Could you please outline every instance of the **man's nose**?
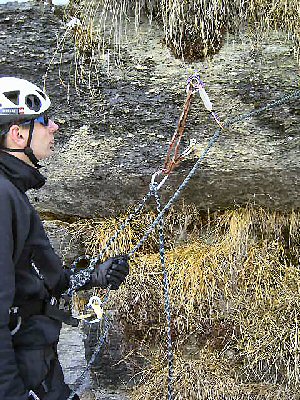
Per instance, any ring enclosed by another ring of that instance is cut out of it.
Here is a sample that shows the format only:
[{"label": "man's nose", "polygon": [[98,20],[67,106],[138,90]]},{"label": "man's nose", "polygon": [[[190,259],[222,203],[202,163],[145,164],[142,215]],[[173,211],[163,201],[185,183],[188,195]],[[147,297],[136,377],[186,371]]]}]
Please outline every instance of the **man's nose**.
[{"label": "man's nose", "polygon": [[53,120],[49,119],[49,121],[48,126],[51,132],[54,133],[59,129],[59,127]]}]

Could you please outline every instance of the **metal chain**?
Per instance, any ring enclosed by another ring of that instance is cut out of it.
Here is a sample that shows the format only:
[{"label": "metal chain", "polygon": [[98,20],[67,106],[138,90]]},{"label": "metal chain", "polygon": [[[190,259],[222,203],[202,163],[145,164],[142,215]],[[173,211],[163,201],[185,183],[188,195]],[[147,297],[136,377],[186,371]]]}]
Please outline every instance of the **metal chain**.
[{"label": "metal chain", "polygon": [[[169,282],[168,272],[166,266],[165,256],[164,233],[164,221],[161,217],[159,225],[159,237],[160,247],[159,251],[161,264],[162,268],[163,278],[164,304],[165,311],[167,324],[167,345],[168,367],[168,400],[173,400],[173,390],[172,386],[173,380],[173,360],[174,358],[173,353],[173,349],[171,331],[171,314]],[[161,211],[161,203],[159,194],[157,188],[157,184],[155,183],[151,185],[151,189],[155,198],[157,206],[157,212],[160,213]]]}]

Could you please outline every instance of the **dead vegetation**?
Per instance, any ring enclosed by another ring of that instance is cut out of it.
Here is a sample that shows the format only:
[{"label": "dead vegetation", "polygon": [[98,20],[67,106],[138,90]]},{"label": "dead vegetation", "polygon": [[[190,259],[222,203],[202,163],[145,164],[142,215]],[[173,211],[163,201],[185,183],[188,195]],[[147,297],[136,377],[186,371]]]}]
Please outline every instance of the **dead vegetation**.
[{"label": "dead vegetation", "polygon": [[121,57],[122,44],[126,43],[126,27],[129,20],[133,20],[137,31],[142,17],[147,15],[150,22],[154,19],[163,27],[165,43],[170,47],[176,56],[190,60],[199,59],[215,54],[220,48],[227,33],[237,33],[241,31],[257,36],[262,32],[276,30],[284,31],[294,44],[295,56],[299,61],[300,49],[300,5],[298,0],[251,0],[246,2],[242,0],[214,0],[210,1],[202,0],[191,1],[171,0],[121,0],[73,0],[69,8],[69,15],[74,16],[81,21],[81,25],[74,29],[75,44],[79,54],[86,60],[97,59],[113,53]]},{"label": "dead vegetation", "polygon": [[[248,207],[204,216],[193,208],[186,207],[180,213],[173,211],[168,218],[166,235],[168,239],[167,264],[170,281],[170,294],[172,309],[172,332],[175,354],[174,390],[176,399],[299,399],[299,346],[300,272],[299,268],[300,248],[300,212],[286,214]],[[132,394],[133,400],[165,398],[167,389],[166,330],[163,305],[162,274],[155,236],[131,263],[131,273],[125,286],[111,297],[111,307],[116,308],[126,340],[124,355],[126,362],[136,364],[137,359],[144,360],[137,375],[141,381]],[[74,231],[81,234],[92,251],[96,254],[102,246],[108,231],[115,227],[116,221],[107,220],[73,226]],[[126,252],[139,238],[152,215],[146,214],[126,233],[122,234],[115,251]],[[185,241],[177,242],[184,228]]]}]

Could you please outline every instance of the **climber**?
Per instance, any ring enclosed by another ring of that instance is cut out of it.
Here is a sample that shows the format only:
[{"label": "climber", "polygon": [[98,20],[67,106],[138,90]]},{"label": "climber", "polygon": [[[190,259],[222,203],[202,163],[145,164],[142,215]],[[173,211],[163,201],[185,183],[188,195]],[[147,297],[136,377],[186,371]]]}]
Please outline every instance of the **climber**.
[{"label": "climber", "polygon": [[[66,400],[71,392],[65,381],[57,355],[57,344],[62,322],[76,325],[75,319],[58,307],[60,296],[69,288],[70,271],[63,268],[61,260],[51,246],[38,214],[29,201],[25,191],[29,189],[40,189],[45,183],[45,178],[40,172],[40,161],[49,157],[53,153],[55,136],[59,126],[45,114],[50,106],[50,100],[43,90],[26,80],[12,77],[1,77],[0,82],[0,277],[0,400],[25,400],[29,399],[52,400]],[[118,289],[127,276],[129,269],[126,255],[110,258],[102,264],[97,264],[86,288],[96,287]],[[80,398],[75,394],[73,400]]]}]

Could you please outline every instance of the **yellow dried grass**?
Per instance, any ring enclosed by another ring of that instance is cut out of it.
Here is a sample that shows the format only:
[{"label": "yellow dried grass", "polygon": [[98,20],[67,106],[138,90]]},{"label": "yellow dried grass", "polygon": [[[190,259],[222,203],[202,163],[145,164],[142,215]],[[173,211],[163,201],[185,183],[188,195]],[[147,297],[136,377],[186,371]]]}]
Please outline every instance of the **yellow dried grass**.
[{"label": "yellow dried grass", "polygon": [[88,54],[88,58],[99,59],[99,54],[107,51],[120,57],[122,43],[126,41],[126,24],[128,19],[134,17],[137,30],[142,13],[147,14],[152,22],[153,16],[163,25],[165,40],[176,56],[188,59],[199,59],[215,53],[220,49],[225,36],[228,32],[235,33],[248,28],[248,34],[257,36],[263,31],[280,30],[286,32],[288,37],[294,41],[295,56],[299,61],[300,51],[300,5],[298,0],[251,0],[246,2],[242,0],[189,0],[185,1],[179,0],[121,0],[82,0],[71,2],[70,13],[80,17],[83,23],[81,27],[75,30],[75,42],[80,54]]},{"label": "yellow dried grass", "polygon": [[[300,272],[299,268],[300,218],[299,211],[286,214],[248,207],[242,209],[202,216],[194,209],[194,219],[185,227],[188,243],[177,245],[174,237],[166,254],[170,283],[170,294],[172,309],[172,334],[176,356],[175,367],[175,399],[286,399],[297,398],[299,387],[299,346]],[[132,394],[134,399],[161,399],[166,393],[166,326],[163,306],[162,277],[159,256],[152,251],[157,250],[157,241],[152,237],[152,243],[131,262],[131,273],[125,286],[112,296],[110,306],[116,309],[128,346],[126,361],[135,363],[137,358],[144,358],[145,366],[140,370],[141,383]],[[129,236],[126,232],[120,242],[123,250],[128,251],[132,244],[132,239],[138,237],[151,216],[147,215],[141,218]],[[172,238],[172,231],[178,232],[178,226],[183,226],[191,209],[187,207],[183,213],[173,211],[167,220],[175,222],[173,228],[168,228],[167,237]],[[96,224],[101,237],[110,224],[111,220]]]}]

